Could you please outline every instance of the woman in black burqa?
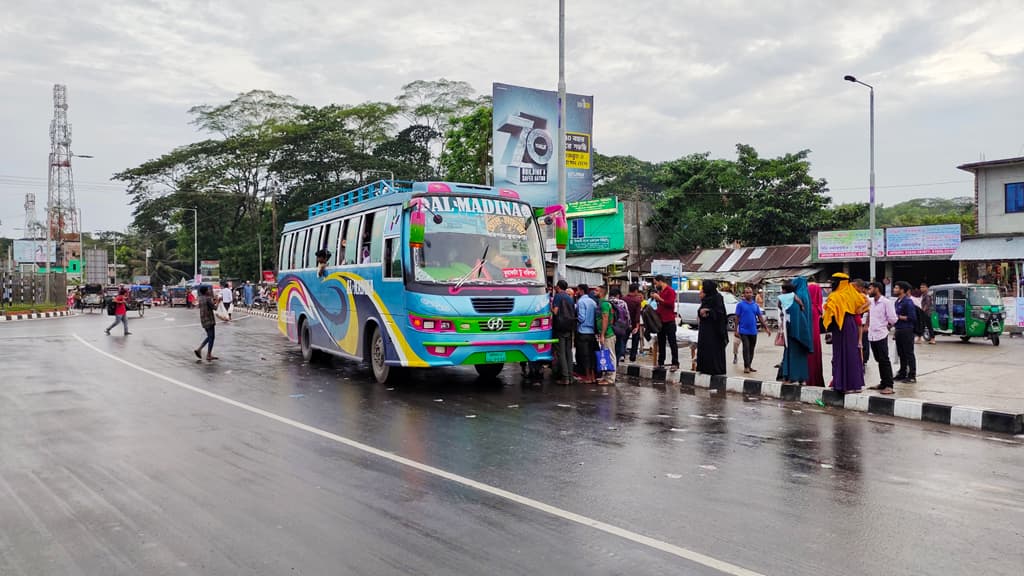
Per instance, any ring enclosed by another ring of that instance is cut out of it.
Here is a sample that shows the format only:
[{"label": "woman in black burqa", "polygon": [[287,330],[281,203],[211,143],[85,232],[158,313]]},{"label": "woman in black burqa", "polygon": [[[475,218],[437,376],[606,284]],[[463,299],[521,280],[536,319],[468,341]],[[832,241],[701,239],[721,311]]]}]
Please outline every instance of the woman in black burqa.
[{"label": "woman in black burqa", "polygon": [[702,295],[699,312],[697,366],[697,371],[704,374],[719,375],[726,374],[727,367],[726,360],[726,350],[729,340],[727,325],[727,314],[723,297],[718,291],[718,286],[716,282],[709,280],[704,280],[702,287]]}]

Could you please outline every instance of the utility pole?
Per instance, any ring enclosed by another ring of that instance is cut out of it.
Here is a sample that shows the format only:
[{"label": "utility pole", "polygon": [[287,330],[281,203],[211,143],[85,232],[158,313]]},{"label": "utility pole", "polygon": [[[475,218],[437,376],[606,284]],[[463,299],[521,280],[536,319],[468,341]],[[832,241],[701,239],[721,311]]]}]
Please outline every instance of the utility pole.
[{"label": "utility pole", "polygon": [[[565,208],[567,201],[565,144],[566,134],[566,94],[565,71],[565,0],[559,0],[559,65],[558,98],[559,111],[557,145],[556,144],[558,169],[558,203]],[[566,249],[561,247],[558,251],[558,260],[555,281],[566,278]]]}]

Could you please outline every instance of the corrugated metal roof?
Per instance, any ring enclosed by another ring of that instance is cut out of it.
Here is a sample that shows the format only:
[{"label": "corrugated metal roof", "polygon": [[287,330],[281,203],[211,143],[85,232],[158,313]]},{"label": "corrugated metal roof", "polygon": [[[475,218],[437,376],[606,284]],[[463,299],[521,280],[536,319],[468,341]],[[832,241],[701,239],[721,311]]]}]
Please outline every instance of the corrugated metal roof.
[{"label": "corrugated metal roof", "polygon": [[732,272],[750,270],[765,270],[807,267],[810,263],[810,244],[801,244],[731,249],[707,249],[694,252],[683,257],[684,272]]},{"label": "corrugated metal roof", "polygon": [[1019,261],[1024,260],[1024,236],[1006,236],[998,237],[963,239],[956,251],[950,258],[955,261]]}]

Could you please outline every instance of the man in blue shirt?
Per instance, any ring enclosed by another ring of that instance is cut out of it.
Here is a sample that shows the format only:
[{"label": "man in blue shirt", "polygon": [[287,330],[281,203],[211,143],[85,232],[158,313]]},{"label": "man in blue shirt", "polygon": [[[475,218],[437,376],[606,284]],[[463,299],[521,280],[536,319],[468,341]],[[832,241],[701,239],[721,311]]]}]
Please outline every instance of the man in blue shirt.
[{"label": "man in blue shirt", "polygon": [[742,344],[744,367],[744,373],[748,374],[757,370],[752,367],[752,362],[756,345],[758,332],[758,322],[765,327],[766,334],[770,336],[770,331],[765,321],[763,311],[754,300],[754,295],[752,287],[746,287],[743,292],[743,299],[736,305],[737,329],[736,333]]},{"label": "man in blue shirt", "polygon": [[893,293],[896,297],[895,308],[897,319],[895,326],[895,340],[896,348],[900,361],[900,366],[895,379],[907,383],[916,383],[916,359],[914,351],[915,329],[917,322],[916,306],[910,297],[911,285],[905,281],[898,281],[893,288]]},{"label": "man in blue shirt", "polygon": [[576,304],[577,318],[577,332],[576,336],[577,362],[580,375],[583,383],[590,384],[596,383],[595,369],[597,345],[596,332],[597,301],[591,296],[589,287],[585,285],[580,285],[581,293]]}]

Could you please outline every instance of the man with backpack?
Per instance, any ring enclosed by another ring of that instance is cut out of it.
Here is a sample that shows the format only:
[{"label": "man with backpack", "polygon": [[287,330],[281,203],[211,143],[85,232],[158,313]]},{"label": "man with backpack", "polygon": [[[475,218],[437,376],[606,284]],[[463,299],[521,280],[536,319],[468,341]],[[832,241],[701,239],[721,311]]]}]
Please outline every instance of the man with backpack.
[{"label": "man with backpack", "polygon": [[[616,343],[617,339],[614,327],[615,307],[607,298],[608,290],[604,285],[597,287],[597,318],[595,323],[598,336],[599,349],[607,349],[614,354],[617,349]],[[614,364],[612,370],[603,372],[596,384],[603,385],[614,385],[616,374]]]},{"label": "man with backpack", "polygon": [[552,302],[553,328],[553,334],[557,341],[554,346],[553,371],[557,383],[567,385],[571,382],[573,364],[571,358],[573,336],[576,326],[576,313],[574,299],[567,293],[568,285],[564,279],[557,282]]},{"label": "man with backpack", "polygon": [[622,297],[621,289],[618,287],[614,287],[609,290],[610,301],[614,315],[612,326],[615,338],[615,344],[616,364],[621,363],[625,361],[627,345],[633,328],[632,317],[630,313],[628,304]]},{"label": "man with backpack", "polygon": [[634,283],[629,286],[629,292],[624,299],[626,303],[632,328],[630,333],[629,362],[636,362],[641,336],[641,311],[643,307],[643,298],[638,284]]}]

